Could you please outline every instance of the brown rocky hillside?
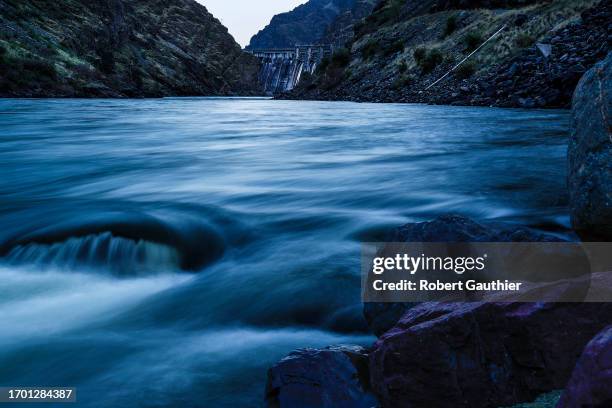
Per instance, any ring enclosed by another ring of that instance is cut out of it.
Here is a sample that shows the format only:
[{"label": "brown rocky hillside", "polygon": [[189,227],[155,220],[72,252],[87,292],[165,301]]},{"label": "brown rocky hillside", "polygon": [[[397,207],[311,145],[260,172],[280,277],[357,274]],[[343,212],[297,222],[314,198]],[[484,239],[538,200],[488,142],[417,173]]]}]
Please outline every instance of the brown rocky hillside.
[{"label": "brown rocky hillside", "polygon": [[[383,0],[368,17],[355,27],[353,39],[345,49],[338,49],[327,64],[322,64],[317,75],[302,84],[286,98],[369,101],[380,102],[419,102],[468,105],[542,107],[569,107],[573,90],[583,73],[608,54],[612,37],[612,15],[610,2],[597,0],[482,0],[474,1],[452,0]],[[426,88],[448,71],[503,26],[501,33],[445,79],[426,91]],[[551,46],[551,55],[546,59],[536,46],[537,42]]]},{"label": "brown rocky hillside", "polygon": [[256,93],[258,64],[255,58],[243,52],[225,28],[201,5],[193,0],[0,0],[0,96],[85,96],[126,97],[181,95],[223,95]]}]

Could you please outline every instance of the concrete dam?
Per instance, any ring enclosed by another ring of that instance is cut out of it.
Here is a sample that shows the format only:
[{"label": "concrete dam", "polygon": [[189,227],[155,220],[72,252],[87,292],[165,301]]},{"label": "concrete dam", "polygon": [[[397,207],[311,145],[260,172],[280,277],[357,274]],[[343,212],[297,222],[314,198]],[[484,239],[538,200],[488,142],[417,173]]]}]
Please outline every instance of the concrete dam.
[{"label": "concrete dam", "polygon": [[292,90],[299,82],[304,73],[312,74],[323,59],[331,54],[332,50],[331,45],[299,45],[289,48],[261,49],[248,51],[260,59],[261,65],[259,76],[259,81],[262,84],[266,94],[272,95]]}]

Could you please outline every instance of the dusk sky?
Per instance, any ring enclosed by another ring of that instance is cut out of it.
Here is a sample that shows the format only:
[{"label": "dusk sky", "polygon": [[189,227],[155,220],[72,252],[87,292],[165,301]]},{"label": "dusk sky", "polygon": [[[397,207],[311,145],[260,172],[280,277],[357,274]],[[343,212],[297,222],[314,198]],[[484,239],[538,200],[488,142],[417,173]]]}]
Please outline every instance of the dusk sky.
[{"label": "dusk sky", "polygon": [[207,9],[226,26],[239,44],[244,47],[249,43],[251,37],[267,25],[272,17],[277,14],[291,10],[298,5],[306,2],[308,0],[202,0],[196,0],[206,6]]}]

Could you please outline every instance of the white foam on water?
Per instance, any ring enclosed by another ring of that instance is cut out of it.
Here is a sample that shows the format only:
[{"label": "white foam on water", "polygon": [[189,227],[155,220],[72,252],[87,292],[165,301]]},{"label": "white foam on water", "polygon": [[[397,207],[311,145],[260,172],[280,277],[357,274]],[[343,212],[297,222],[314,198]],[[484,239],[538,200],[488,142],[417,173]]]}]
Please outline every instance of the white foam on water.
[{"label": "white foam on water", "polygon": [[165,245],[143,240],[133,240],[115,236],[108,232],[99,234],[93,234],[81,237],[71,237],[64,241],[50,244],[32,243],[15,246],[4,258],[6,262],[12,265],[28,265],[37,266],[44,269],[50,267],[62,269],[83,269],[84,267],[130,275],[155,273],[180,269],[180,256],[175,249]]},{"label": "white foam on water", "polygon": [[42,339],[81,327],[109,320],[150,296],[188,281],[193,276],[184,274],[170,274],[124,279],[118,279],[103,275],[97,275],[89,273],[67,272],[51,269],[45,271],[24,267],[0,266],[0,334],[0,344],[12,343],[17,341]]}]

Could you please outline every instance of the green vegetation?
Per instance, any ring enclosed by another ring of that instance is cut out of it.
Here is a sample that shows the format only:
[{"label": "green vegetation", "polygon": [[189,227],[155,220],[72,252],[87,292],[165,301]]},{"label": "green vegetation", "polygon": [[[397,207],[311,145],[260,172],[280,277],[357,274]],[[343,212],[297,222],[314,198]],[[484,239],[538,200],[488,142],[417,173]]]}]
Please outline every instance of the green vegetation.
[{"label": "green vegetation", "polygon": [[330,61],[329,57],[324,57],[316,68],[315,72],[317,73],[315,74],[320,74],[324,73],[329,65]]},{"label": "green vegetation", "polygon": [[466,51],[469,52],[473,51],[480,46],[483,42],[483,37],[481,33],[479,32],[474,32],[476,31],[466,34],[466,35],[463,39],[464,44],[466,48]]},{"label": "green vegetation", "polygon": [[473,76],[476,71],[476,64],[472,62],[466,62],[458,67],[454,74],[456,78],[460,79],[461,80],[466,79],[472,76]]},{"label": "green vegetation", "polygon": [[405,0],[383,0],[374,9],[372,13],[362,22],[356,25],[354,29],[355,33],[358,38],[364,35],[375,31],[380,26],[398,21],[405,3]]},{"label": "green vegetation", "polygon": [[527,33],[522,33],[517,36],[517,37],[515,41],[516,45],[520,48],[528,48],[532,46],[536,41],[536,39],[531,35]]},{"label": "green vegetation", "polygon": [[446,38],[447,37],[456,31],[457,27],[457,20],[456,16],[452,15],[447,18],[444,32],[442,38]]},{"label": "green vegetation", "polygon": [[345,69],[350,64],[351,56],[350,51],[346,48],[340,48],[334,52],[330,59],[324,59],[319,65],[317,69],[317,75],[321,86],[326,89],[331,89],[344,79],[348,79],[352,75],[350,70]]},{"label": "green vegetation", "polygon": [[373,39],[369,39],[366,43],[361,49],[361,54],[363,59],[368,60],[372,58],[376,55],[378,47],[378,42]]},{"label": "green vegetation", "polygon": [[419,47],[413,52],[413,56],[418,65],[419,64],[425,59],[425,58],[427,54],[427,50],[425,48],[421,47]]},{"label": "green vegetation", "polygon": [[408,66],[405,60],[401,60],[398,65],[398,72],[403,74],[404,73],[408,70]]},{"label": "green vegetation", "polygon": [[423,48],[418,48],[414,53],[414,57],[417,64],[420,68],[422,73],[425,74],[432,72],[439,64],[443,62],[444,58],[442,54],[439,50],[435,48],[428,51]]},{"label": "green vegetation", "polygon": [[414,78],[409,75],[402,74],[395,79],[391,85],[391,89],[398,90],[403,88],[409,86],[414,83]]},{"label": "green vegetation", "polygon": [[399,52],[403,52],[405,47],[404,42],[403,40],[396,40],[388,46],[387,47],[383,49],[383,53],[386,57],[387,56],[393,55]]},{"label": "green vegetation", "polygon": [[348,65],[350,62],[350,51],[346,48],[341,48],[337,50],[336,50],[332,56],[331,61],[331,65],[340,67],[344,67]]}]

